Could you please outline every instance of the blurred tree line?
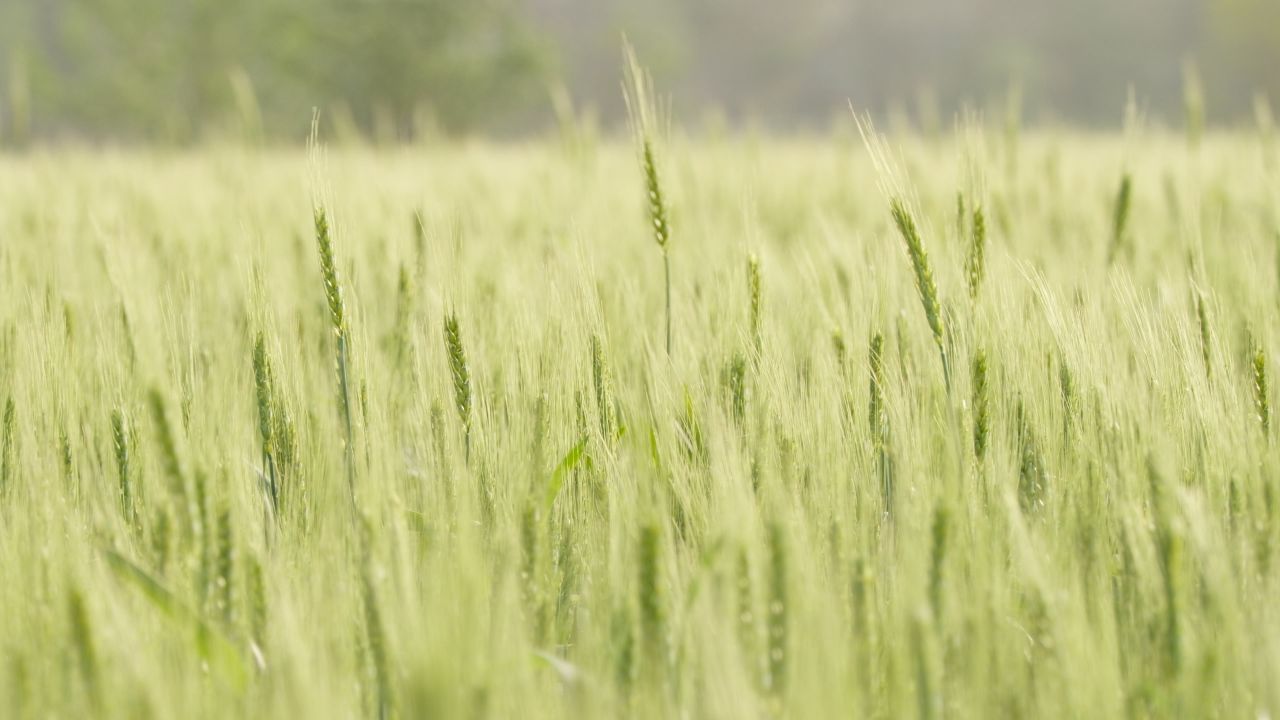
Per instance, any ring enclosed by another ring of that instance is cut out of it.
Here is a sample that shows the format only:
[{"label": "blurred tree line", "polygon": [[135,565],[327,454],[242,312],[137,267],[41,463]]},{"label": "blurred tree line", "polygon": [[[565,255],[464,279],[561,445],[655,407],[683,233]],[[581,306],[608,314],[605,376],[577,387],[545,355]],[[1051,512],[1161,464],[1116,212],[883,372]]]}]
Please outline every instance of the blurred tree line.
[{"label": "blurred tree line", "polygon": [[454,131],[475,127],[501,127],[504,111],[521,108],[544,74],[544,55],[508,0],[15,0],[0,0],[0,62],[7,65],[0,102],[0,121],[11,138],[33,133],[43,136],[101,137],[182,142],[222,131],[304,138],[313,106],[323,109],[330,123],[399,136],[432,128]]},{"label": "blurred tree line", "polygon": [[684,120],[719,112],[785,129],[826,127],[833,115],[847,113],[846,99],[866,109],[904,108],[919,119],[938,122],[963,104],[995,108],[1016,95],[1029,118],[1115,126],[1131,86],[1149,112],[1176,121],[1182,113],[1188,68],[1201,79],[1210,121],[1235,121],[1251,113],[1255,97],[1280,95],[1280,1],[1271,0],[633,0],[0,0],[0,142],[32,137],[188,141],[220,133],[295,139],[305,136],[312,106],[322,108],[331,127],[391,140],[438,132],[515,132],[544,127],[552,117],[548,89],[562,87],[577,106],[595,106],[608,122],[621,117],[620,38],[627,33]]}]

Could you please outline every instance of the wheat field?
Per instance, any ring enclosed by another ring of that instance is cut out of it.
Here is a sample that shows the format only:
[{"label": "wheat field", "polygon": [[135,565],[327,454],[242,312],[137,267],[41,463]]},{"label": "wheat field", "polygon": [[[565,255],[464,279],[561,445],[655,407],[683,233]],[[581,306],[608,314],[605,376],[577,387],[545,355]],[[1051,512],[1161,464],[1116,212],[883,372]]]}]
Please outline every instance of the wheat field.
[{"label": "wheat field", "polygon": [[[654,145],[652,169],[629,142],[575,134],[529,143],[460,142],[393,149],[336,145],[311,151],[220,146],[190,151],[61,149],[0,157],[0,716],[13,718],[1270,717],[1280,711],[1280,615],[1277,610],[1280,468],[1271,409],[1280,289],[1280,153],[1265,128],[1210,132],[1198,141],[1150,126],[1112,134],[967,126],[945,138],[877,132],[850,120],[827,138],[668,135]],[[660,183],[661,241],[655,245],[652,182]]]}]

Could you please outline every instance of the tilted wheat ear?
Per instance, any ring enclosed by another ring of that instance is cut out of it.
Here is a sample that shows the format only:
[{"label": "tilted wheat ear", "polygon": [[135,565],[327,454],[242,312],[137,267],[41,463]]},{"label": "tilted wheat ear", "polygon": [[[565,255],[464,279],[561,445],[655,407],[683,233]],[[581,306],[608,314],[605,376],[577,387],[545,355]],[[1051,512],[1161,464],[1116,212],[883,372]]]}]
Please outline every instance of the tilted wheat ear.
[{"label": "tilted wheat ear", "polygon": [[470,374],[456,313],[451,312],[444,319],[444,335],[447,357],[451,373],[456,407],[463,430],[466,456],[469,460],[472,434],[472,392]]},{"label": "tilted wheat ear", "polygon": [[335,354],[340,408],[344,429],[344,456],[346,465],[349,495],[352,512],[356,513],[354,438],[349,375],[349,334],[342,286],[334,255],[334,248],[327,216],[323,208],[316,208],[314,212],[314,225],[324,289],[329,312],[331,326],[336,340]]},{"label": "tilted wheat ear", "polygon": [[666,303],[666,351],[669,356],[672,348],[671,316],[671,282],[669,244],[671,232],[667,205],[660,182],[655,149],[655,139],[658,131],[659,115],[653,96],[652,79],[640,65],[629,43],[624,49],[626,68],[626,83],[624,87],[624,96],[628,109],[631,127],[643,174],[648,215],[653,236],[662,254]]},{"label": "tilted wheat ear", "polygon": [[908,209],[900,199],[895,198],[890,201],[891,212],[894,222],[905,243],[914,273],[917,288],[931,333],[941,359],[945,382],[950,390],[950,369],[946,345],[944,322],[937,288],[927,254],[916,224]]}]

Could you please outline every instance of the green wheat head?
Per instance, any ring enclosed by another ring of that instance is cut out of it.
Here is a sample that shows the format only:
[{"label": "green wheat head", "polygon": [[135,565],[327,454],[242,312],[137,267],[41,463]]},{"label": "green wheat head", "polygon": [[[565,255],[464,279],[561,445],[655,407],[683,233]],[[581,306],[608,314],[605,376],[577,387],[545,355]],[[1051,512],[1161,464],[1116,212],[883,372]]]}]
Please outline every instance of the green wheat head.
[{"label": "green wheat head", "polygon": [[601,434],[602,438],[607,442],[613,440],[614,430],[612,421],[611,402],[611,384],[608,365],[604,353],[603,345],[599,336],[593,333],[590,340],[591,348],[591,362],[593,383]]},{"label": "green wheat head", "polygon": [[749,296],[749,308],[751,335],[756,352],[759,353],[762,345],[762,317],[761,278],[760,261],[757,255],[753,254],[748,257],[747,273]]},{"label": "green wheat head", "polygon": [[891,213],[895,224],[904,241],[914,272],[916,284],[928,324],[942,361],[944,374],[949,384],[949,364],[946,350],[944,320],[942,314],[938,291],[926,251],[914,219],[901,200],[895,197],[891,202]]},{"label": "green wheat head", "polygon": [[661,249],[666,252],[670,236],[670,225],[667,213],[667,207],[663,195],[653,149],[653,141],[647,136],[641,139],[642,147],[642,166],[645,182],[646,196],[648,203],[648,211],[655,240]]},{"label": "green wheat head", "polygon": [[272,446],[274,427],[272,400],[273,375],[270,360],[267,354],[264,337],[260,332],[256,338],[253,353],[253,365],[255,384],[255,396],[259,420],[259,430],[264,451]]},{"label": "green wheat head", "polygon": [[665,252],[670,238],[670,226],[666,204],[662,190],[654,145],[659,123],[659,113],[655,102],[652,79],[639,63],[634,51],[629,44],[624,47],[624,58],[626,65],[626,81],[624,97],[628,110],[631,127],[639,155],[644,180],[648,213],[654,238],[661,249]]},{"label": "green wheat head", "polygon": [[972,387],[974,415],[973,426],[973,445],[976,459],[980,465],[984,461],[989,441],[990,427],[990,417],[987,357],[984,349],[979,349],[975,352],[972,364]]},{"label": "green wheat head", "polygon": [[314,224],[322,276],[332,329],[339,338],[345,338],[347,334],[346,313],[339,273],[336,263],[330,229],[325,211],[321,207],[314,210]]},{"label": "green wheat head", "polygon": [[1261,342],[1254,340],[1251,362],[1255,410],[1257,418],[1264,433],[1269,436],[1270,424],[1270,414],[1269,391],[1266,354]]},{"label": "green wheat head", "polygon": [[344,433],[342,437],[350,504],[354,519],[357,508],[355,471],[353,414],[351,405],[349,347],[349,332],[341,282],[334,255],[334,249],[328,221],[323,208],[317,207],[314,213],[314,224],[322,276],[331,325],[336,339],[335,362],[338,384],[338,396]]},{"label": "green wheat head", "polygon": [[0,480],[0,492],[6,491],[13,481],[16,470],[16,405],[11,395],[6,401],[3,420],[3,437],[0,441]]},{"label": "green wheat head", "polygon": [[969,249],[966,258],[965,271],[970,300],[976,302],[985,273],[985,250],[987,235],[985,214],[982,206],[976,206],[973,211]]},{"label": "green wheat head", "polygon": [[122,409],[118,408],[112,411],[111,419],[113,446],[116,462],[120,493],[120,510],[128,526],[134,527],[136,523],[130,466],[130,429],[127,417]]},{"label": "green wheat head", "polygon": [[472,393],[471,378],[456,313],[450,312],[444,319],[444,336],[447,358],[451,374],[454,393],[455,405],[464,433],[464,437],[469,448],[472,425]]},{"label": "green wheat head", "polygon": [[1211,334],[1212,330],[1209,320],[1206,300],[1203,292],[1197,291],[1195,295],[1196,312],[1201,343],[1201,350],[1206,378],[1212,378],[1211,347]]}]

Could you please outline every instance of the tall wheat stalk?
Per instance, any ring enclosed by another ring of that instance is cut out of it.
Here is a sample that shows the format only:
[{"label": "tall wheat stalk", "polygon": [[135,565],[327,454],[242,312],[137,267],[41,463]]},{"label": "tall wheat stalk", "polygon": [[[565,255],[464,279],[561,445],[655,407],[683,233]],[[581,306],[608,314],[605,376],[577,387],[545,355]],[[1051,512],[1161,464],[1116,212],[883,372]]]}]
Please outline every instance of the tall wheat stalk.
[{"label": "tall wheat stalk", "polygon": [[1196,290],[1195,295],[1196,312],[1201,343],[1201,350],[1206,378],[1211,379],[1212,373],[1211,353],[1212,331],[1209,320],[1205,296],[1202,291]]},{"label": "tall wheat stalk", "polygon": [[933,275],[930,263],[915,221],[911,214],[901,199],[893,198],[890,202],[891,215],[897,228],[905,243],[915,276],[916,285],[930,330],[941,360],[945,382],[949,393],[951,384],[950,366],[946,346],[945,330],[938,290]]},{"label": "tall wheat stalk", "polygon": [[985,213],[981,205],[975,205],[973,210],[970,239],[965,265],[965,272],[968,290],[971,302],[976,302],[985,274],[985,250],[987,237]]},{"label": "tall wheat stalk", "polygon": [[344,433],[344,455],[351,508],[354,514],[357,509],[355,478],[354,437],[349,374],[349,331],[341,281],[335,258],[329,223],[324,209],[318,206],[314,212],[314,223],[320,266],[331,327],[335,337],[335,353],[340,411]]},{"label": "tall wheat stalk", "polygon": [[1255,339],[1253,343],[1251,362],[1255,411],[1263,433],[1270,439],[1270,421],[1271,411],[1269,399],[1269,387],[1267,375],[1267,363],[1265,351],[1261,342]]},{"label": "tall wheat stalk", "polygon": [[869,375],[869,396],[868,419],[873,448],[875,452],[884,512],[887,517],[892,520],[895,494],[892,461],[889,451],[890,430],[885,398],[884,338],[882,333],[878,332],[870,339],[868,355]]},{"label": "tall wheat stalk", "polygon": [[748,257],[747,271],[749,298],[749,308],[751,335],[754,349],[757,359],[762,349],[762,285],[760,263],[759,256],[752,254]]},{"label": "tall wheat stalk", "polygon": [[274,440],[275,420],[272,399],[273,374],[263,335],[259,333],[256,339],[253,352],[253,366],[255,381],[255,396],[259,420],[259,430],[262,443],[262,453],[263,471],[266,477],[267,485],[265,489],[271,506],[272,513],[279,514],[279,481],[272,451]]},{"label": "tall wheat stalk", "polygon": [[11,395],[6,400],[3,418],[3,424],[2,439],[0,439],[0,493],[5,492],[13,481],[16,470],[16,414],[15,403]]},{"label": "tall wheat stalk", "polygon": [[624,87],[624,97],[628,110],[632,132],[644,178],[647,211],[653,236],[662,254],[664,273],[666,319],[665,326],[666,351],[670,356],[672,345],[671,274],[669,253],[670,225],[667,207],[661,185],[654,146],[659,128],[659,112],[655,102],[652,79],[640,65],[631,46],[627,43],[624,48],[624,57],[626,65],[626,83]]},{"label": "tall wheat stalk", "polygon": [[972,364],[973,426],[973,447],[977,463],[981,466],[984,462],[989,441],[990,425],[990,409],[988,387],[988,370],[985,350],[980,348],[975,352]]},{"label": "tall wheat stalk", "polygon": [[450,312],[444,319],[444,336],[446,351],[452,379],[456,409],[463,429],[464,438],[465,456],[469,463],[472,432],[472,393],[470,373],[456,313]]},{"label": "tall wheat stalk", "polygon": [[127,526],[131,529],[137,528],[137,521],[130,467],[131,433],[127,417],[122,409],[118,408],[112,411],[111,420],[113,445],[116,461],[120,492],[120,510]]}]

